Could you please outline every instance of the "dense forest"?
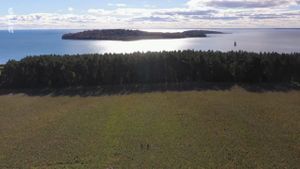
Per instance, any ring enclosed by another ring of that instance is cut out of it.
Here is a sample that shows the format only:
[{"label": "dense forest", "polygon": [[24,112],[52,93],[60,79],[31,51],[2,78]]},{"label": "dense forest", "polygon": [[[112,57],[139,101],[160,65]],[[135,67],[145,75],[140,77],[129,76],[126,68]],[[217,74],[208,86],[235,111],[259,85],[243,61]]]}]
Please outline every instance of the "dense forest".
[{"label": "dense forest", "polygon": [[68,55],[62,56],[50,55],[31,57],[27,57],[19,61],[11,60],[6,63],[1,73],[1,86],[7,88],[42,88],[46,87],[55,88],[59,87],[80,86],[122,85],[129,84],[160,84],[190,82],[220,82],[249,83],[300,82],[300,53],[289,54],[267,53],[252,53],[240,51],[238,52],[229,52],[197,51],[187,50],[185,51],[161,52],[135,53],[129,54],[104,54]]},{"label": "dense forest", "polygon": [[81,32],[64,34],[61,39],[82,40],[122,40],[127,41],[131,40],[152,39],[170,39],[181,38],[202,37],[206,37],[208,33],[209,34],[220,34],[221,32],[202,30],[192,30],[188,31],[171,33],[153,32],[149,32],[137,30],[114,29],[109,29],[105,30],[90,30]]},{"label": "dense forest", "polygon": [[4,68],[4,65],[0,64],[0,75],[1,77],[1,73]]}]

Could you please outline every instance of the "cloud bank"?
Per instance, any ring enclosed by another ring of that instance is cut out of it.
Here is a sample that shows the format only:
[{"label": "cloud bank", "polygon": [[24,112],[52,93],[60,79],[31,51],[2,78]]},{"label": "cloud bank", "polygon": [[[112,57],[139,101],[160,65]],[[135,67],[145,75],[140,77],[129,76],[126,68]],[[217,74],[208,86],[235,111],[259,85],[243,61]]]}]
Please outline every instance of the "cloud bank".
[{"label": "cloud bank", "polygon": [[132,8],[126,4],[107,4],[116,8],[111,9],[100,9],[92,8],[78,14],[74,8],[70,7],[64,11],[56,13],[43,13],[19,14],[0,16],[0,28],[4,29],[8,27],[8,23],[13,23],[14,27],[22,29],[35,28],[81,28],[89,29],[112,28],[193,28],[226,27],[300,27],[300,0],[239,0],[189,0],[184,7],[172,8],[149,8],[146,6],[138,8]]}]

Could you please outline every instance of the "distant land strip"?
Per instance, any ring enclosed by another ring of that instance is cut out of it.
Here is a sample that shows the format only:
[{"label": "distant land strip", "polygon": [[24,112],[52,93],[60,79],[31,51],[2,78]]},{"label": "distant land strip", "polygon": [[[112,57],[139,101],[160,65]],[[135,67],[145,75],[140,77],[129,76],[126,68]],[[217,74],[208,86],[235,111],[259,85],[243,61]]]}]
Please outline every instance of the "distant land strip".
[{"label": "distant land strip", "polygon": [[130,41],[134,40],[153,39],[175,39],[190,38],[207,37],[207,34],[222,34],[222,32],[203,30],[192,30],[181,32],[176,32],[172,33],[168,32],[150,32],[137,30],[115,29],[105,29],[101,30],[90,30],[81,32],[64,34],[61,39],[70,40],[115,40]]}]

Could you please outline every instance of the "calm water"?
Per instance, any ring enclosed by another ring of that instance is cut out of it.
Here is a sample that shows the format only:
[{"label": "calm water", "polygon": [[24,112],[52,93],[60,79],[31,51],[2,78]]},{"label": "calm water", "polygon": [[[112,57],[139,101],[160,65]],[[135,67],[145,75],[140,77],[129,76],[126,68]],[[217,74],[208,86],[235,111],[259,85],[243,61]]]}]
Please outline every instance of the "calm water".
[{"label": "calm water", "polygon": [[[14,59],[18,60],[29,55],[52,54],[66,54],[89,53],[128,53],[138,51],[146,51],[179,50],[187,49],[202,50],[217,50],[221,51],[240,50],[259,52],[271,52],[273,51],[283,53],[300,52],[300,29],[219,29],[217,30],[227,33],[220,35],[211,35],[207,38],[174,39],[170,40],[146,40],[125,42],[121,41],[85,41],[61,40],[61,36],[65,33],[77,31],[73,30],[17,30],[14,34],[10,34],[6,31],[0,31],[0,63],[4,63],[10,59]],[[149,30],[152,31],[162,31],[166,32],[171,31],[185,31],[183,30]],[[234,41],[237,41],[238,46],[234,47]]]}]

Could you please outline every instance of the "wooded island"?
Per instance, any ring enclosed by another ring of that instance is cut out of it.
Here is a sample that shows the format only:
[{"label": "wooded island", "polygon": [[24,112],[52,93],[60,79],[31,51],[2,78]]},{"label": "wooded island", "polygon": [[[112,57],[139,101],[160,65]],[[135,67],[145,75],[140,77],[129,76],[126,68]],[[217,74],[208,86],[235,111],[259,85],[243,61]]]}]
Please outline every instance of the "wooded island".
[{"label": "wooded island", "polygon": [[114,29],[113,29],[106,29],[102,30],[90,30],[81,32],[64,34],[61,39],[70,40],[118,40],[129,41],[133,40],[154,39],[175,39],[188,38],[207,37],[207,34],[221,34],[222,32],[213,31],[201,30],[192,30],[181,32],[170,33],[164,32],[149,32],[137,30]]}]

